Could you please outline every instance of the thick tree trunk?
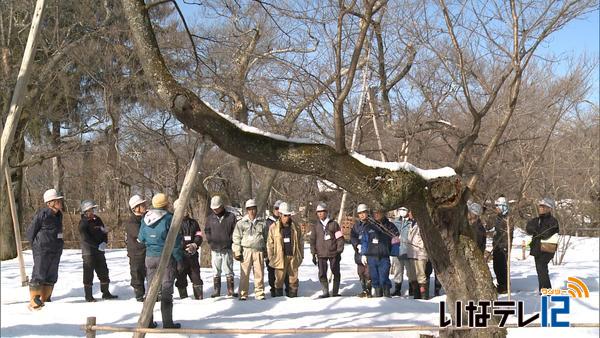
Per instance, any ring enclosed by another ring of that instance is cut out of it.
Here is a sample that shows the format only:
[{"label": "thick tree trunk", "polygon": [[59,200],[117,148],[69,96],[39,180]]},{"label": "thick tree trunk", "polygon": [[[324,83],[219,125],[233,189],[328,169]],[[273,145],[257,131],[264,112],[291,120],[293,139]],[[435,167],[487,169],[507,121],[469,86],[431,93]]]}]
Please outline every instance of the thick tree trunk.
[{"label": "thick tree trunk", "polygon": [[[17,251],[14,230],[7,190],[9,187],[5,184],[6,180],[2,172],[1,179],[2,183],[0,185],[2,189],[0,192],[0,260],[12,259],[17,257]],[[10,170],[11,175],[12,189],[15,200],[19,222],[22,226],[29,226],[23,224],[23,208],[22,197],[23,175],[23,169],[20,167]],[[9,159],[15,163],[21,162],[25,156],[23,151],[24,143],[22,129],[25,125],[21,122],[17,127],[17,134],[20,138],[13,143],[13,148]]]},{"label": "thick tree trunk", "polygon": [[278,170],[268,169],[266,174],[260,183],[256,196],[257,200],[256,200],[258,208],[258,215],[264,215],[264,212],[267,208],[268,201],[270,193],[273,183],[279,172]]},{"label": "thick tree trunk", "polygon": [[237,161],[239,173],[239,185],[240,183],[239,200],[240,204],[243,208],[245,201],[253,197],[252,190],[253,192],[252,185],[252,179],[250,171],[248,166],[248,162],[246,160],[237,158],[239,159]]}]

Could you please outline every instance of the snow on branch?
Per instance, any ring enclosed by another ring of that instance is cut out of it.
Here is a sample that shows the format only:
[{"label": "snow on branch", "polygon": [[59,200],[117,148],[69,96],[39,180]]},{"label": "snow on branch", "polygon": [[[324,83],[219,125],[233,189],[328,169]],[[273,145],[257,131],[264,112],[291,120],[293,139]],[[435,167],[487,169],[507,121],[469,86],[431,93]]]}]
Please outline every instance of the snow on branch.
[{"label": "snow on branch", "polygon": [[304,144],[316,144],[313,141],[307,138],[296,138],[288,137],[266,131],[260,129],[243,123],[226,114],[221,112],[210,105],[206,102],[204,102],[209,108],[235,126],[242,131],[267,137],[277,140],[281,141],[297,143]]},{"label": "snow on branch", "polygon": [[361,154],[354,152],[349,153],[351,156],[365,165],[374,168],[381,168],[386,169],[392,171],[404,170],[416,173],[426,180],[444,177],[451,177],[457,175],[453,168],[447,167],[437,169],[433,169],[427,170],[419,168],[407,162],[384,162],[371,159]]}]

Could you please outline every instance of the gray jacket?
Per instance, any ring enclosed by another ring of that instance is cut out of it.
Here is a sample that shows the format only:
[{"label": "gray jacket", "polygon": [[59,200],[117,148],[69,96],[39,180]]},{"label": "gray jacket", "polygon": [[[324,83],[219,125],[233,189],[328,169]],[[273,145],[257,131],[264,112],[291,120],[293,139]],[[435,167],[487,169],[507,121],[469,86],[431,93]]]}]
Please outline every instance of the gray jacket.
[{"label": "gray jacket", "polygon": [[244,249],[252,249],[258,251],[266,252],[266,242],[268,234],[268,229],[265,225],[265,221],[263,219],[257,218],[253,221],[250,220],[247,215],[246,215],[236,223],[232,238],[233,242],[232,248],[235,255],[241,255]]}]

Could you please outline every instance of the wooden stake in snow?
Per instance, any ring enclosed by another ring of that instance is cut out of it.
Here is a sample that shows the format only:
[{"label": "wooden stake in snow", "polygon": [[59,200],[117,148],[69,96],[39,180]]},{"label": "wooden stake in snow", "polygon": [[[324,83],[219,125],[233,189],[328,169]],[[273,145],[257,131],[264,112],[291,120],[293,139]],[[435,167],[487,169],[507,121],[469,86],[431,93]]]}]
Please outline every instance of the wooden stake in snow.
[{"label": "wooden stake in snow", "polygon": [[507,217],[507,237],[508,241],[507,262],[507,300],[510,300],[511,294],[510,270],[511,253],[512,245],[511,231],[510,224],[510,217],[511,216]]},{"label": "wooden stake in snow", "polygon": [[15,131],[20,117],[20,113],[22,106],[22,101],[25,96],[26,87],[28,83],[31,72],[31,65],[33,61],[39,35],[39,24],[42,17],[45,4],[45,0],[37,0],[37,1],[25,50],[12,98],[10,107],[7,119],[2,131],[2,136],[0,142],[0,172],[4,172],[8,162],[8,157],[13,141]]},{"label": "wooden stake in snow", "polygon": [[[185,207],[179,207],[175,209],[174,214],[161,255],[157,271],[150,285],[144,302],[143,307],[137,326],[139,328],[147,328],[151,318],[159,289],[161,286],[164,273],[172,253],[175,243],[177,235],[180,230],[181,222],[185,214]],[[189,169],[186,174],[178,200],[178,206],[187,206],[195,180],[197,176],[205,149],[205,143],[201,142],[197,148]],[[144,337],[146,333],[136,332],[132,337]]]},{"label": "wooden stake in snow", "polygon": [[28,276],[26,275],[22,250],[20,229],[20,225],[18,220],[14,196],[12,189],[12,184],[8,167],[5,167],[4,174],[5,172],[6,184],[8,193],[9,201],[13,223],[14,229],[16,246],[17,250],[17,255],[19,263],[20,272],[21,280],[21,286],[28,286]]}]

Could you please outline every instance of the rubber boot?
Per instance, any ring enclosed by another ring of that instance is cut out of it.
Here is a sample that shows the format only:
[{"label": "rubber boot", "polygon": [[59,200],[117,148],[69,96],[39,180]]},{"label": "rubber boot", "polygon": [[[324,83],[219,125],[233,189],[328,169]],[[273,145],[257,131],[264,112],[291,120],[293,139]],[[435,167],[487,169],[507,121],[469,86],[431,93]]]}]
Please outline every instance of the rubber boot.
[{"label": "rubber boot", "polygon": [[338,277],[338,279],[334,278],[333,282],[332,297],[338,297],[342,296],[339,294],[340,281]]},{"label": "rubber boot", "polygon": [[392,292],[392,296],[400,296],[402,295],[401,291],[402,285],[402,283],[395,283],[395,288],[393,294]]},{"label": "rubber boot", "polygon": [[51,296],[53,291],[54,285],[42,285],[42,293],[41,298],[45,304],[45,302],[51,302]]},{"label": "rubber boot", "polygon": [[372,296],[372,282],[371,280],[367,280],[366,284],[367,298],[371,298]]},{"label": "rubber boot", "polygon": [[214,277],[213,280],[214,287],[213,292],[211,295],[211,298],[219,297],[221,292],[221,280],[220,276],[218,277]]},{"label": "rubber boot", "polygon": [[391,298],[390,288],[391,287],[386,285],[386,286],[383,287],[383,296],[389,298]]},{"label": "rubber boot", "polygon": [[93,298],[92,291],[92,286],[90,285],[84,285],[84,289],[85,299],[86,302],[96,302],[96,300],[97,299]]},{"label": "rubber boot", "polygon": [[144,301],[144,297],[145,291],[143,287],[139,288],[138,286],[138,288],[134,288],[134,291],[135,297],[138,302],[142,302]]},{"label": "rubber boot", "polygon": [[410,281],[409,282],[408,294],[409,298],[410,296],[414,296],[414,282]]},{"label": "rubber boot", "polygon": [[374,297],[378,298],[383,296],[383,291],[381,287],[377,288],[374,288],[375,292],[375,293]]},{"label": "rubber boot", "polygon": [[425,284],[419,284],[420,299],[428,299],[428,285],[424,283]]},{"label": "rubber boot", "polygon": [[421,295],[420,296],[419,286],[418,282],[410,282],[410,288],[412,291],[413,299],[420,299]]},{"label": "rubber boot", "polygon": [[173,328],[177,329],[181,328],[181,324],[177,323],[174,323],[172,317],[173,306],[173,302],[171,301],[161,301],[161,312],[163,324],[163,328]]},{"label": "rubber boot", "polygon": [[296,298],[298,294],[298,292],[299,291],[295,290],[290,289],[288,295],[286,295],[290,298]]},{"label": "rubber boot", "polygon": [[178,292],[180,297],[180,299],[184,299],[188,297],[187,288],[188,287],[180,287],[182,288],[178,288]]},{"label": "rubber boot", "polygon": [[44,306],[44,303],[41,296],[42,288],[41,286],[37,285],[30,285],[29,289],[30,293],[30,301],[29,308],[33,310],[37,310]]},{"label": "rubber boot", "polygon": [[148,323],[148,328],[156,328],[158,325],[158,323],[153,320],[153,315],[151,315],[149,325]]},{"label": "rubber boot", "polygon": [[102,300],[103,299],[116,299],[119,297],[116,295],[111,294],[108,288],[108,283],[101,283]]},{"label": "rubber boot", "polygon": [[322,280],[320,281],[322,288],[322,295],[319,295],[318,298],[326,298],[330,297],[329,290],[329,284],[327,280]]},{"label": "rubber boot", "polygon": [[197,300],[202,300],[203,298],[203,284],[198,284],[200,285],[193,285],[193,290],[194,298]]},{"label": "rubber boot", "polygon": [[275,296],[273,297],[282,297],[283,295],[283,288],[275,288]]},{"label": "rubber boot", "polygon": [[231,277],[227,277],[226,281],[227,285],[227,295],[231,297],[238,297],[238,293],[235,293],[234,290],[234,280],[233,276],[229,276]]}]

